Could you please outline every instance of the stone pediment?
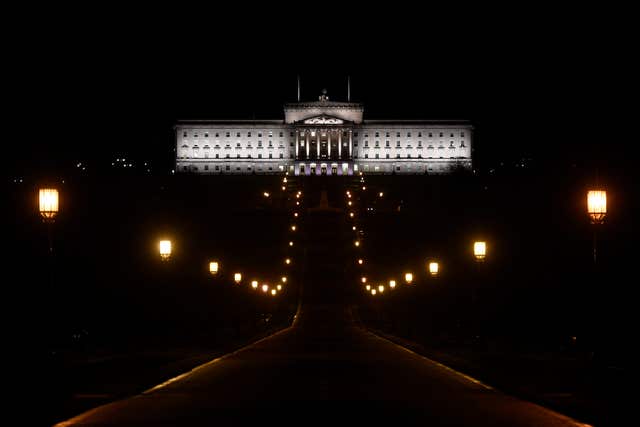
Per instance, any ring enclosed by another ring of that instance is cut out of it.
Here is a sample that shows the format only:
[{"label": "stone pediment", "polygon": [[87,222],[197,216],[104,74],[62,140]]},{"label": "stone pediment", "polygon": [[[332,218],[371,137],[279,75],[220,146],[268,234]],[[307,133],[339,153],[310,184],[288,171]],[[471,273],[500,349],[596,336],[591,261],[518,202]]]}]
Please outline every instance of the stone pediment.
[{"label": "stone pediment", "polygon": [[344,120],[334,117],[326,115],[321,115],[319,116],[311,117],[303,121],[304,124],[332,125],[344,124]]}]

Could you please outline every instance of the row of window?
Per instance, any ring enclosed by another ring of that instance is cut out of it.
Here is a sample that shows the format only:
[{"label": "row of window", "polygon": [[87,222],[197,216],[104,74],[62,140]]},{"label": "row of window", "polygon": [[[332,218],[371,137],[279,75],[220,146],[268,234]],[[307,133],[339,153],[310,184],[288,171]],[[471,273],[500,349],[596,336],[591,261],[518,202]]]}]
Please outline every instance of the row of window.
[{"label": "row of window", "polygon": [[[376,140],[374,148],[380,148],[380,142]],[[397,140],[395,148],[401,148],[401,142]],[[386,141],[385,148],[391,148],[390,141]],[[423,148],[422,141],[418,141],[417,148]],[[455,148],[454,141],[450,141],[449,148]],[[461,141],[459,148],[466,148],[464,141]],[[364,148],[369,148],[369,142],[365,140],[364,144]],[[413,148],[410,141],[406,147],[408,149]],[[432,144],[429,144],[427,148],[432,149],[434,148]],[[445,148],[441,143],[437,148]],[[357,143],[354,143],[354,146],[357,147]]]},{"label": "row of window", "polygon": [[[224,132],[226,138],[231,137],[231,131]],[[274,132],[270,131],[268,134],[268,138],[273,138]],[[184,130],[183,135],[184,138],[188,137],[188,132]],[[248,131],[246,137],[252,137],[252,131]],[[204,132],[204,138],[209,138],[209,132]],[[194,133],[192,138],[198,138],[200,134]],[[220,133],[218,132],[214,134],[216,138],[220,138]],[[284,132],[279,132],[279,136],[281,139],[284,135]],[[236,137],[241,137],[241,132],[236,132]],[[261,132],[257,132],[258,137],[262,137],[263,133]],[[294,132],[290,132],[290,137],[294,136]]]},{"label": "row of window", "polygon": [[[232,158],[230,154],[226,154],[224,157],[220,157],[220,155],[219,154],[215,154],[215,159],[225,158],[228,159]],[[251,159],[253,155],[249,154],[246,156],[241,157],[241,155],[237,154],[235,158],[239,159],[242,158],[246,158]],[[257,156],[258,159],[262,159],[263,157],[262,153],[259,153]],[[281,159],[285,157],[283,153],[279,153],[279,157],[277,157]],[[268,156],[269,159],[273,159],[273,153],[269,153]],[[205,153],[204,158],[210,158],[208,153]],[[199,156],[195,152],[193,158],[198,158]],[[190,157],[183,155],[181,158],[185,159]],[[290,158],[292,159],[294,158],[293,154],[290,154]]]},{"label": "row of window", "polygon": [[[231,137],[231,131],[224,132],[226,138]],[[269,138],[273,138],[274,132],[270,131],[269,130],[268,135]],[[241,132],[235,132],[236,137],[240,138],[242,134]],[[375,134],[376,138],[380,137],[381,132],[376,131]],[[184,130],[183,135],[184,138],[188,137],[188,132]],[[465,131],[460,132],[460,137],[465,138]],[[209,132],[204,132],[204,138],[209,138]],[[412,137],[412,132],[407,132],[405,137]],[[258,132],[257,134],[259,138],[263,137],[263,132]],[[385,136],[389,138],[392,132],[385,132]],[[252,132],[250,131],[245,135],[248,137],[252,137]],[[194,133],[192,138],[198,138],[200,134]],[[215,138],[220,138],[220,132],[215,133]],[[284,132],[279,132],[278,134],[281,139],[284,135]],[[422,137],[423,132],[417,132],[417,137]],[[444,132],[439,132],[439,137],[442,138],[444,137]],[[428,135],[429,138],[433,138],[433,132],[429,132]],[[401,132],[396,132],[396,137],[401,137]],[[294,132],[289,132],[289,136],[292,137],[294,136]],[[358,132],[354,132],[353,135],[354,137],[358,137]],[[369,132],[364,133],[364,137],[369,137]],[[450,137],[454,138],[454,133],[450,133]]]},{"label": "row of window", "polygon": [[[400,154],[396,154],[395,158],[398,159],[404,158],[409,159],[413,158],[412,157],[410,153],[407,153],[406,157],[401,157],[401,155]],[[466,158],[459,156],[453,157],[450,156],[446,158]],[[379,154],[375,154],[375,159],[380,159],[380,158]],[[423,158],[422,154],[418,154],[417,158],[421,159]],[[369,154],[364,154],[364,158],[367,159],[369,158]],[[390,159],[391,158],[389,154],[386,154],[386,159]],[[431,156],[427,156],[426,158],[431,159],[436,157]],[[440,156],[436,158],[445,158],[444,156]]]},{"label": "row of window", "polygon": [[[407,132],[405,137],[412,138],[412,132]],[[423,132],[417,132],[417,137],[421,138],[423,136]],[[389,138],[392,132],[385,132],[385,137]],[[444,132],[439,132],[439,137],[442,138],[444,137]],[[460,137],[465,138],[465,132],[460,132]],[[375,136],[376,138],[380,137],[380,132],[375,132]],[[433,138],[433,132],[429,132],[428,135],[429,138]],[[401,132],[396,132],[396,137],[401,137]],[[358,132],[354,132],[353,136],[358,138]],[[369,137],[369,133],[364,133],[364,137],[367,138]],[[450,135],[451,138],[455,137],[453,131]]]}]

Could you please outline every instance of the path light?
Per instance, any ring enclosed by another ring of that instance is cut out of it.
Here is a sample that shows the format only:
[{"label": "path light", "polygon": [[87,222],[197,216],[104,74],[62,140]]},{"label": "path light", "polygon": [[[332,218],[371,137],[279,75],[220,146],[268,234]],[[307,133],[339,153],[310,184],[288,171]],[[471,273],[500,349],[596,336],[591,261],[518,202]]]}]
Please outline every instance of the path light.
[{"label": "path light", "polygon": [[602,224],[606,215],[607,211],[607,204],[606,191],[602,190],[589,190],[587,197],[587,210],[591,220],[591,224]]},{"label": "path light", "polygon": [[474,254],[476,261],[480,262],[484,261],[484,260],[486,256],[486,242],[484,241],[476,241],[473,248],[474,250]]},{"label": "path light", "polygon": [[209,270],[212,275],[216,275],[218,273],[219,265],[217,261],[213,261],[209,263]]},{"label": "path light", "polygon": [[258,287],[258,281],[254,280],[251,282],[251,286],[253,289],[257,289]]},{"label": "path light", "polygon": [[57,189],[48,188],[44,188],[39,190],[39,212],[41,216],[45,222],[54,222],[59,210],[59,195]]},{"label": "path light", "polygon": [[234,276],[234,280],[238,285],[241,281],[242,277],[241,273],[235,273]]},{"label": "path light", "polygon": [[407,284],[411,284],[413,280],[413,274],[411,273],[405,273],[405,280]]},{"label": "path light", "polygon": [[161,240],[159,243],[159,250],[161,258],[164,262],[170,258],[172,251],[172,244],[170,240]]},{"label": "path light", "polygon": [[439,272],[439,263],[434,261],[431,261],[428,266],[430,275],[432,276],[437,276]]},{"label": "path light", "polygon": [[392,289],[394,289],[396,285],[396,281],[394,280],[390,280],[389,283],[389,287]]}]

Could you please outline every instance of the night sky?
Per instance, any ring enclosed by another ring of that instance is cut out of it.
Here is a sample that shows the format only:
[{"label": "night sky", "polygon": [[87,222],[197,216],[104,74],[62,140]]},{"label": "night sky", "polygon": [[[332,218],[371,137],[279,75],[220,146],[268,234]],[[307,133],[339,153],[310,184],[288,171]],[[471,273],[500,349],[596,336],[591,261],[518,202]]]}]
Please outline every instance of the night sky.
[{"label": "night sky", "polygon": [[[632,117],[627,104],[631,98],[632,57],[625,25],[614,26],[613,18],[603,11],[515,11],[511,19],[485,20],[477,17],[429,14],[413,15],[410,10],[372,10],[367,18],[344,9],[337,21],[322,11],[308,16],[296,26],[291,19],[269,19],[271,15],[245,14],[225,9],[214,15],[165,11],[167,21],[141,11],[93,11],[83,19],[31,17],[31,33],[9,47],[9,83],[11,110],[9,132],[12,176],[62,168],[79,161],[94,165],[120,156],[156,162],[158,170],[167,171],[172,155],[172,126],[178,119],[220,119],[283,118],[282,105],[296,99],[296,75],[301,75],[303,100],[315,100],[325,87],[331,100],[346,100],[346,75],[352,76],[352,100],[365,103],[365,119],[470,119],[476,127],[476,166],[488,168],[523,159],[570,166],[574,162],[623,162],[620,150],[626,150],[631,138],[617,123],[628,124]],[[601,14],[598,25],[590,25],[584,14]],[[362,25],[347,25],[357,16]]]}]

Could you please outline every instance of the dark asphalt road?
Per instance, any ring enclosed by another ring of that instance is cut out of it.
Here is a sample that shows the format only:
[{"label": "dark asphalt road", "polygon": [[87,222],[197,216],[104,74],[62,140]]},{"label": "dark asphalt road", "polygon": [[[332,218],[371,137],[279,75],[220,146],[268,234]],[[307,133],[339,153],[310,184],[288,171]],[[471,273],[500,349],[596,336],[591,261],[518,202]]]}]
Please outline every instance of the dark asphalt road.
[{"label": "dark asphalt road", "polygon": [[505,395],[364,330],[353,316],[343,292],[346,286],[340,278],[339,262],[330,263],[349,255],[316,242],[338,237],[338,219],[325,222],[326,228],[313,223],[314,235],[308,242],[310,250],[306,260],[323,259],[322,263],[309,262],[303,302],[294,325],[270,337],[209,363],[140,395],[97,408],[58,425],[63,426],[115,425],[126,426],[256,425],[261,424],[278,425],[411,424],[430,426],[559,426],[581,425],[568,418],[534,404]]}]

